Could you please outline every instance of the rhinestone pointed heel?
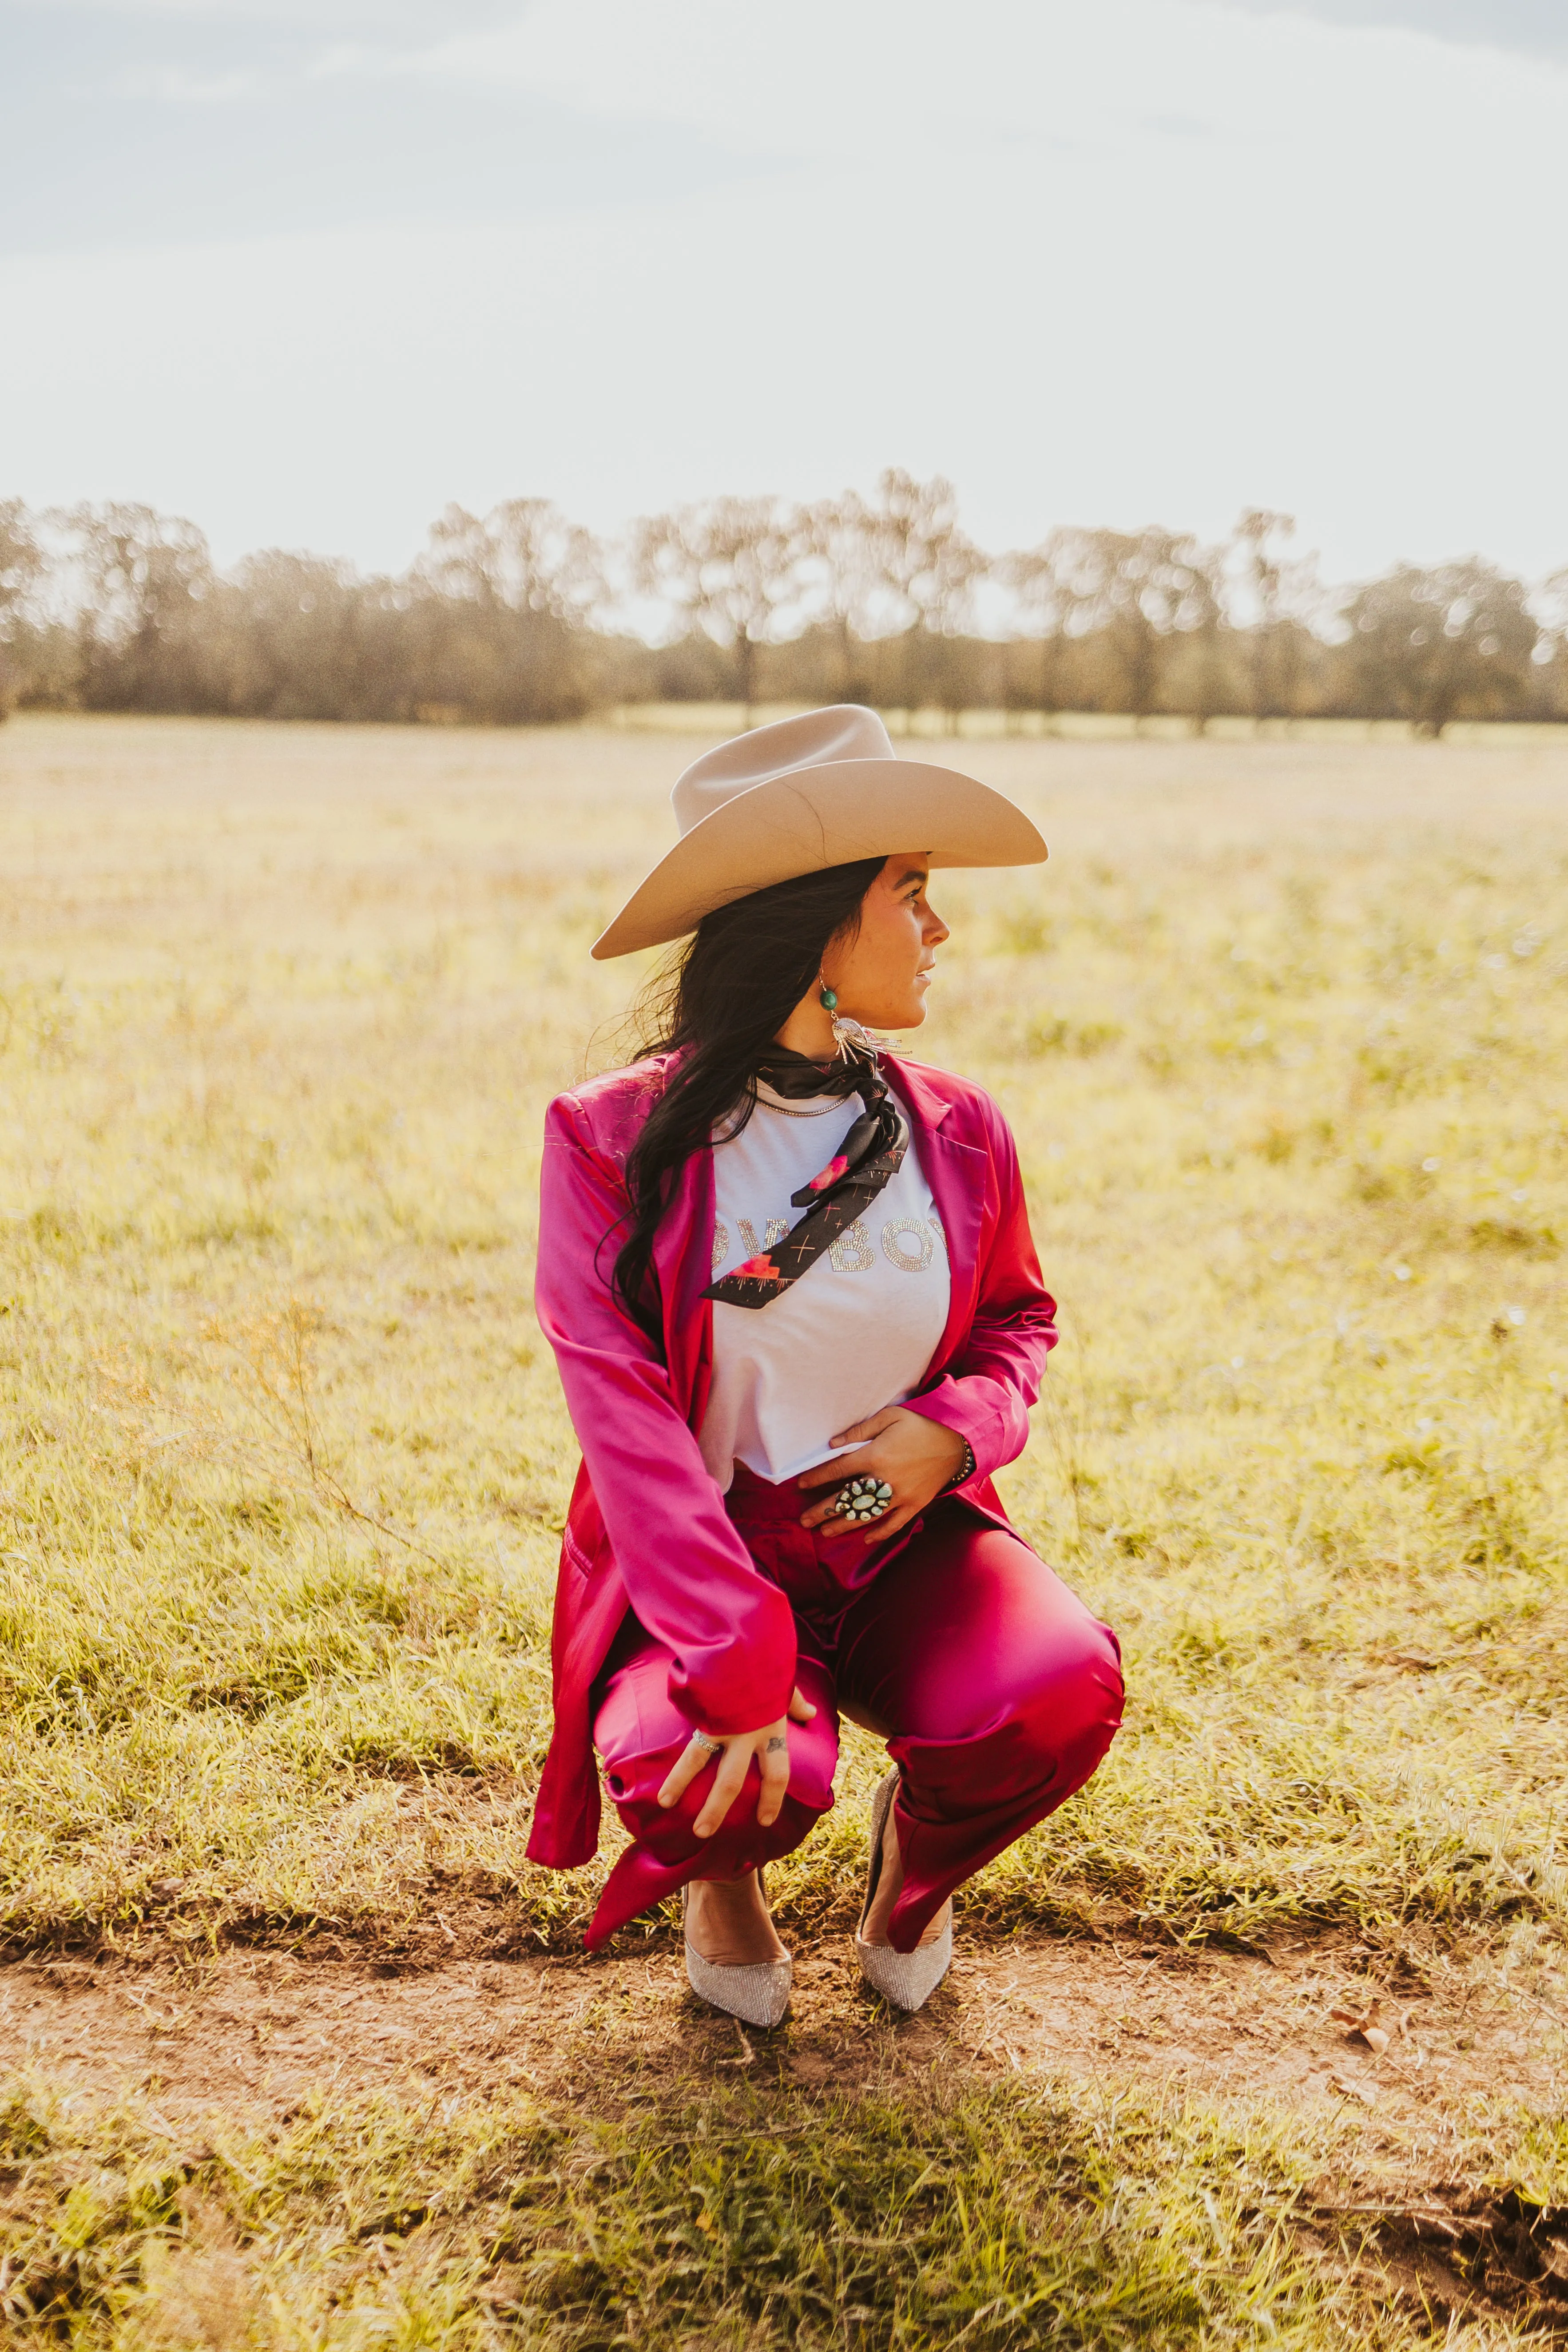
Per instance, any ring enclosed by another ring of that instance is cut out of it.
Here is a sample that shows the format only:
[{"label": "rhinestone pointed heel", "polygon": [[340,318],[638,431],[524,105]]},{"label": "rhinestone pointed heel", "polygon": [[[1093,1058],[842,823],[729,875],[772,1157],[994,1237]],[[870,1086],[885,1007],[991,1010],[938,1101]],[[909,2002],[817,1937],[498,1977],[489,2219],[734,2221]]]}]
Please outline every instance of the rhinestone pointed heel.
[{"label": "rhinestone pointed heel", "polygon": [[[789,2004],[793,1978],[793,1958],[787,1951],[781,1960],[742,1964],[721,1964],[707,1960],[684,1936],[686,1970],[690,1987],[700,1997],[720,2010],[758,2028],[770,2029],[780,2023]],[[689,1912],[689,1888],[681,1887],[682,1927]]]},{"label": "rhinestone pointed heel", "polygon": [[951,1965],[952,1954],[952,1926],[951,1910],[942,1933],[934,1942],[904,1955],[887,1946],[868,1944],[861,1934],[880,1878],[886,1826],[900,1783],[896,1768],[880,1784],[873,1807],[867,1885],[859,1927],[855,1936],[855,1950],[863,1974],[872,1988],[891,2003],[910,2013],[921,2008],[941,1983]]}]

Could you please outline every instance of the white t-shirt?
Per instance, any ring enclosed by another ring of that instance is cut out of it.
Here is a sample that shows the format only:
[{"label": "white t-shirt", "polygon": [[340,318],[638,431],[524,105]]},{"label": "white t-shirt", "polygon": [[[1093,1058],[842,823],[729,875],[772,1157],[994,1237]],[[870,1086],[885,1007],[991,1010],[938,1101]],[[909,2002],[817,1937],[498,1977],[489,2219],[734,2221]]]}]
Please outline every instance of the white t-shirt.
[{"label": "white t-shirt", "polygon": [[[912,1139],[898,1173],[861,1216],[786,1290],[758,1310],[714,1301],[712,1385],[699,1439],[704,1461],[721,1489],[728,1490],[736,1459],[770,1482],[783,1482],[833,1456],[832,1435],[861,1418],[905,1399],[918,1387],[938,1347],[949,1312],[950,1276],[945,1239]],[[759,1104],[739,1136],[715,1144],[716,1221],[712,1260],[714,1278],[779,1242],[805,1213],[791,1198],[829,1162],[864,1108],[858,1096],[789,1102],[759,1086]]]}]

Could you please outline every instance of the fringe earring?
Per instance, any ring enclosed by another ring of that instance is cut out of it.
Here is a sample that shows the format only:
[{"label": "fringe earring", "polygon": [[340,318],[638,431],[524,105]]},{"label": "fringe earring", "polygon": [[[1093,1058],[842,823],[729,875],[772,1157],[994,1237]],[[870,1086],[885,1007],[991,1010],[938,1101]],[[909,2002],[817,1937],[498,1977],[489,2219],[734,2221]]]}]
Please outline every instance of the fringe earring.
[{"label": "fringe earring", "polygon": [[866,1029],[859,1022],[839,1012],[837,994],[819,970],[819,1003],[829,1014],[837,1057],[848,1061],[858,1055],[868,1059],[874,1064],[885,1041]]}]

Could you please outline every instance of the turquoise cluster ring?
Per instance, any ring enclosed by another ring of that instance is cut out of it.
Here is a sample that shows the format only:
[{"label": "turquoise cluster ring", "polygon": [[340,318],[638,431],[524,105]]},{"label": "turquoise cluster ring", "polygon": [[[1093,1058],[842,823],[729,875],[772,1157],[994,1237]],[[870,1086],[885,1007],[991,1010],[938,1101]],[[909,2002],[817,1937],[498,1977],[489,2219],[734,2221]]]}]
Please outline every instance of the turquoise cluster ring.
[{"label": "turquoise cluster ring", "polygon": [[834,1507],[837,1515],[858,1523],[873,1522],[885,1514],[894,1499],[891,1486],[872,1476],[863,1475],[851,1478],[838,1491]]}]

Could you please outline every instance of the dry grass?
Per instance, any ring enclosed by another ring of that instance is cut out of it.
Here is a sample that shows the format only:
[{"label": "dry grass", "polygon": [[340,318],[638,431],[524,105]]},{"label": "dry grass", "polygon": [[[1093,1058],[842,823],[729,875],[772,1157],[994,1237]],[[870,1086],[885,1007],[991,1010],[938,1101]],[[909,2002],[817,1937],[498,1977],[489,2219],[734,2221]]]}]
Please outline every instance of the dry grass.
[{"label": "dry grass", "polygon": [[[544,1624],[573,1441],[528,1305],[540,1114],[636,977],[585,958],[604,915],[668,836],[665,794],[688,747],[653,735],[429,733],[26,718],[0,731],[0,1658],[9,1753],[0,1793],[0,1920],[12,1939],[125,1933],[151,1916],[188,1937],[328,1920],[372,1937],[401,1935],[443,1904],[490,1902],[518,1934],[566,1943],[595,1890],[521,1866],[521,1822],[545,1719]],[[1568,1559],[1563,1245],[1568,1242],[1568,751],[1539,740],[1453,745],[996,741],[973,756],[1040,817],[1056,855],[1043,875],[952,877],[940,896],[956,932],[921,1050],[992,1085],[1019,1131],[1042,1254],[1067,1328],[1031,1454],[1006,1482],[1020,1523],[1123,1633],[1131,1674],[1129,1725],[1090,1791],[980,1881],[971,1904],[1002,1926],[1137,1921],[1181,1937],[1332,1923],[1403,1966],[1478,1935],[1549,1999],[1568,1888],[1560,1859]],[[797,1928],[844,1907],[874,1754],[851,1742],[841,1809],[780,1880]],[[177,2294],[224,2294],[221,2232]],[[944,2341],[934,2319],[910,2319],[867,2342]],[[1199,2340],[1197,2316],[1142,2326],[1155,2340]],[[1068,2340],[1121,2340],[1103,2315]]]}]

